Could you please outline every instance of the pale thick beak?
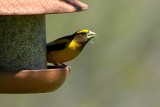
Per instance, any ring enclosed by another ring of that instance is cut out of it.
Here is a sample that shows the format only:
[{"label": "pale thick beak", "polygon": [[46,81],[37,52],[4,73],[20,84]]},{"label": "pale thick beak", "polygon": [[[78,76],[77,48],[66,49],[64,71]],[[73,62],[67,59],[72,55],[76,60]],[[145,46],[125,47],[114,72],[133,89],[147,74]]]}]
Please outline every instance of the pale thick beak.
[{"label": "pale thick beak", "polygon": [[89,31],[87,35],[88,40],[89,39],[93,39],[92,38],[96,37],[96,33],[95,33],[91,31]]}]

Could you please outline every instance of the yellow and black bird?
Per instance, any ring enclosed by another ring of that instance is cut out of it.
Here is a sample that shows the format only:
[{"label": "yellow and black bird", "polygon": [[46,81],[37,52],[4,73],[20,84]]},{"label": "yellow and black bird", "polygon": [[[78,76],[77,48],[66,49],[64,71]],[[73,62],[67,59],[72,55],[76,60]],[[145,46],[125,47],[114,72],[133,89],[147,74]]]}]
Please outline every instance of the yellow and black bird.
[{"label": "yellow and black bird", "polygon": [[77,56],[78,56],[85,46],[89,40],[95,37],[96,35],[97,34],[93,32],[86,29],[82,30],[80,30],[71,35],[63,37],[60,38],[47,44],[47,62],[52,63],[55,65],[62,64],[65,62],[69,61],[73,59]]}]

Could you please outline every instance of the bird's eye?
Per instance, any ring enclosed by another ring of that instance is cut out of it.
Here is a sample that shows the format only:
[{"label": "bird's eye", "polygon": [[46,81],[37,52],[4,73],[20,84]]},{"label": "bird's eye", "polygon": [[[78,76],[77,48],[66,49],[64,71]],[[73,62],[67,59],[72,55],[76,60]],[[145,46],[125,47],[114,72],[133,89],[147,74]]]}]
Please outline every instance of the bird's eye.
[{"label": "bird's eye", "polygon": [[82,35],[86,35],[88,33],[86,32],[81,32]]}]

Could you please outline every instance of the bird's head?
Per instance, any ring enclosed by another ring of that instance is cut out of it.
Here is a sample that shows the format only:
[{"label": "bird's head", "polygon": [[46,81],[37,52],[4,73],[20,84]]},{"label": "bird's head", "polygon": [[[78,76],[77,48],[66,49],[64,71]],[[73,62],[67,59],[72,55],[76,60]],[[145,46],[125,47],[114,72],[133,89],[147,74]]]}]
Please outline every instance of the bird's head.
[{"label": "bird's head", "polygon": [[73,38],[77,41],[76,42],[83,44],[83,43],[87,43],[88,41],[96,36],[96,33],[93,32],[86,29],[82,29],[84,30],[80,30],[78,31],[73,34],[75,37]]}]

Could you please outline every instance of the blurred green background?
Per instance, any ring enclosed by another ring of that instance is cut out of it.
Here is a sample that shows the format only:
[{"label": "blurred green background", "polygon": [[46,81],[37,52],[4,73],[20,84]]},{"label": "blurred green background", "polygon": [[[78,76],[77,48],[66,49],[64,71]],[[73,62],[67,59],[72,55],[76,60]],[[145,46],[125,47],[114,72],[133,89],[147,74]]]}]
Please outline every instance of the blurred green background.
[{"label": "blurred green background", "polygon": [[51,93],[35,94],[27,94],[29,95],[22,94],[18,95],[2,94],[0,96],[0,103],[1,107],[160,107],[160,12],[160,0],[100,0],[80,0],[89,5],[89,10],[83,12],[62,14],[46,15],[47,43],[62,36],[73,33],[78,30],[86,28],[97,33],[97,37],[92,40],[95,44],[88,43],[82,53],[74,60],[66,63],[72,67],[71,72],[64,84],[56,91]]}]

